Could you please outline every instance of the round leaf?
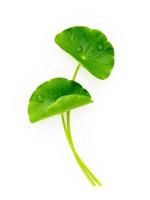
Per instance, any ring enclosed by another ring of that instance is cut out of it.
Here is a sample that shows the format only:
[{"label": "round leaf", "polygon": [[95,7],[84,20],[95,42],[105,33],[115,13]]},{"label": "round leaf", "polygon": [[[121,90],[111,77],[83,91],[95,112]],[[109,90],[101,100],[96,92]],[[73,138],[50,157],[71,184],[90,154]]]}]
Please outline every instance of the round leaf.
[{"label": "round leaf", "polygon": [[55,40],[56,43],[64,50],[72,56],[85,68],[92,74],[96,77],[100,79],[106,79],[110,74],[114,64],[114,51],[113,47],[106,37],[101,31],[81,26],[76,26],[67,29],[60,33],[56,35]]},{"label": "round leaf", "polygon": [[54,78],[40,85],[33,93],[29,101],[28,111],[30,122],[35,122],[48,117],[55,115],[60,114],[75,108],[92,102],[91,97],[87,90],[86,90],[78,83],[74,81],[65,79],[66,78]]}]

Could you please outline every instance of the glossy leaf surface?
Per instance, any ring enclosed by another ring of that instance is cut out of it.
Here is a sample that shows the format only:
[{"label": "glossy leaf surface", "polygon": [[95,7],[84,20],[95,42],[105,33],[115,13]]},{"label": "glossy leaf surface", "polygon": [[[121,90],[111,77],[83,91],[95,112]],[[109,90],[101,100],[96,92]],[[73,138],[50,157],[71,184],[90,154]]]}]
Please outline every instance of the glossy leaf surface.
[{"label": "glossy leaf surface", "polygon": [[33,93],[29,101],[28,111],[30,122],[35,122],[48,117],[59,114],[63,113],[70,110],[78,107],[92,102],[91,97],[87,90],[84,89],[81,85],[74,81],[65,79],[66,78],[54,78],[40,85]]},{"label": "glossy leaf surface", "polygon": [[93,29],[89,29],[88,27],[79,26],[75,26],[67,29],[60,33],[56,35],[55,40],[56,43],[64,50],[72,56],[85,68],[92,74],[96,77],[100,79],[106,79],[110,74],[114,64],[114,51],[113,47],[106,37],[101,31]]}]

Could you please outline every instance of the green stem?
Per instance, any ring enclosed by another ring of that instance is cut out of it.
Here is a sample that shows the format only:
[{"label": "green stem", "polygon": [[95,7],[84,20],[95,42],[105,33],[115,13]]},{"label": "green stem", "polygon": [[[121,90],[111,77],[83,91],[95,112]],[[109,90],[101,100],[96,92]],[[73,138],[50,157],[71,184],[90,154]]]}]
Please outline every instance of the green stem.
[{"label": "green stem", "polygon": [[[88,172],[88,174],[93,180],[93,182],[94,180],[96,184],[97,183],[100,187],[102,184],[98,179],[90,170],[82,160],[79,156],[77,152],[76,152],[78,160],[81,166],[86,172],[87,174]],[[72,145],[73,146],[74,146],[71,134],[70,118],[70,112],[67,112],[67,126],[70,142]],[[75,147],[74,148],[75,150]]]},{"label": "green stem", "polygon": [[[71,134],[70,121],[70,111],[68,111],[67,114],[67,126],[65,122],[64,116],[63,114],[61,115],[63,127],[64,127],[65,134],[72,151],[75,157],[77,162],[85,175],[92,185],[95,186],[96,184],[96,182],[99,186],[103,185],[101,183],[96,177],[90,170],[83,161],[82,161],[77,152],[75,149],[72,138]],[[80,68],[80,64],[78,64],[72,78],[72,80],[76,80],[75,79]]]},{"label": "green stem", "polygon": [[80,68],[80,64],[78,64],[72,78],[72,80],[76,80],[75,79]]},{"label": "green stem", "polygon": [[74,145],[71,141],[70,138],[70,134],[66,126],[64,116],[65,115],[61,114],[62,123],[63,125],[66,137],[72,151],[76,159],[76,160],[80,167],[83,172],[92,185],[95,186],[96,185],[94,181],[92,179],[84,169],[81,164],[79,158],[79,157],[75,149]]}]

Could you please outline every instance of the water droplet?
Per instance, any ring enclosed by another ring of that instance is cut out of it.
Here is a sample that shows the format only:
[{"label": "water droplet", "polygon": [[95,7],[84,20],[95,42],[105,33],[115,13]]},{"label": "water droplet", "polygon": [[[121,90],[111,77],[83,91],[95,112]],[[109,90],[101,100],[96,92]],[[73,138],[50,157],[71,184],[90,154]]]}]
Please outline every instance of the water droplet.
[{"label": "water droplet", "polygon": [[80,57],[84,60],[86,60],[86,57],[83,55]]},{"label": "water droplet", "polygon": [[98,46],[98,50],[102,51],[104,47],[102,46],[104,45],[99,44]]},{"label": "water droplet", "polygon": [[79,52],[83,51],[82,50],[82,47],[78,47],[77,50]]},{"label": "water droplet", "polygon": [[42,103],[44,100],[44,96],[40,94],[39,95],[38,94],[36,98],[37,102]]}]

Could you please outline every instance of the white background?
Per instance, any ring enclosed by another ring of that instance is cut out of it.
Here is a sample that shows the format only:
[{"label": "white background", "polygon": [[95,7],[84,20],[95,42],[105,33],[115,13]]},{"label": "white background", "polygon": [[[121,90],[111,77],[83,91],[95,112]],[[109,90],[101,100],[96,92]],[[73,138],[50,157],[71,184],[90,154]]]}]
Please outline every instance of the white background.
[{"label": "white background", "polygon": [[[0,0],[0,7],[0,200],[57,200],[61,199],[72,200],[82,199],[91,200],[125,200],[129,199],[150,200],[150,74],[150,22],[149,0],[97,0],[85,1],[57,0],[53,1],[47,0]],[[71,77],[77,62],[61,50],[54,42],[54,36],[64,29],[75,25],[83,25],[99,29],[105,33],[115,48],[115,65],[111,75],[107,80],[102,81],[91,76],[83,67],[79,72],[77,79],[92,95],[94,103],[76,110],[72,111],[72,130],[75,143],[78,152],[103,183],[103,187],[93,188],[86,179],[76,163],[65,137],[59,116],[47,119],[35,124],[31,124],[28,119],[27,110],[28,100],[32,92],[39,84],[56,76]]]}]

